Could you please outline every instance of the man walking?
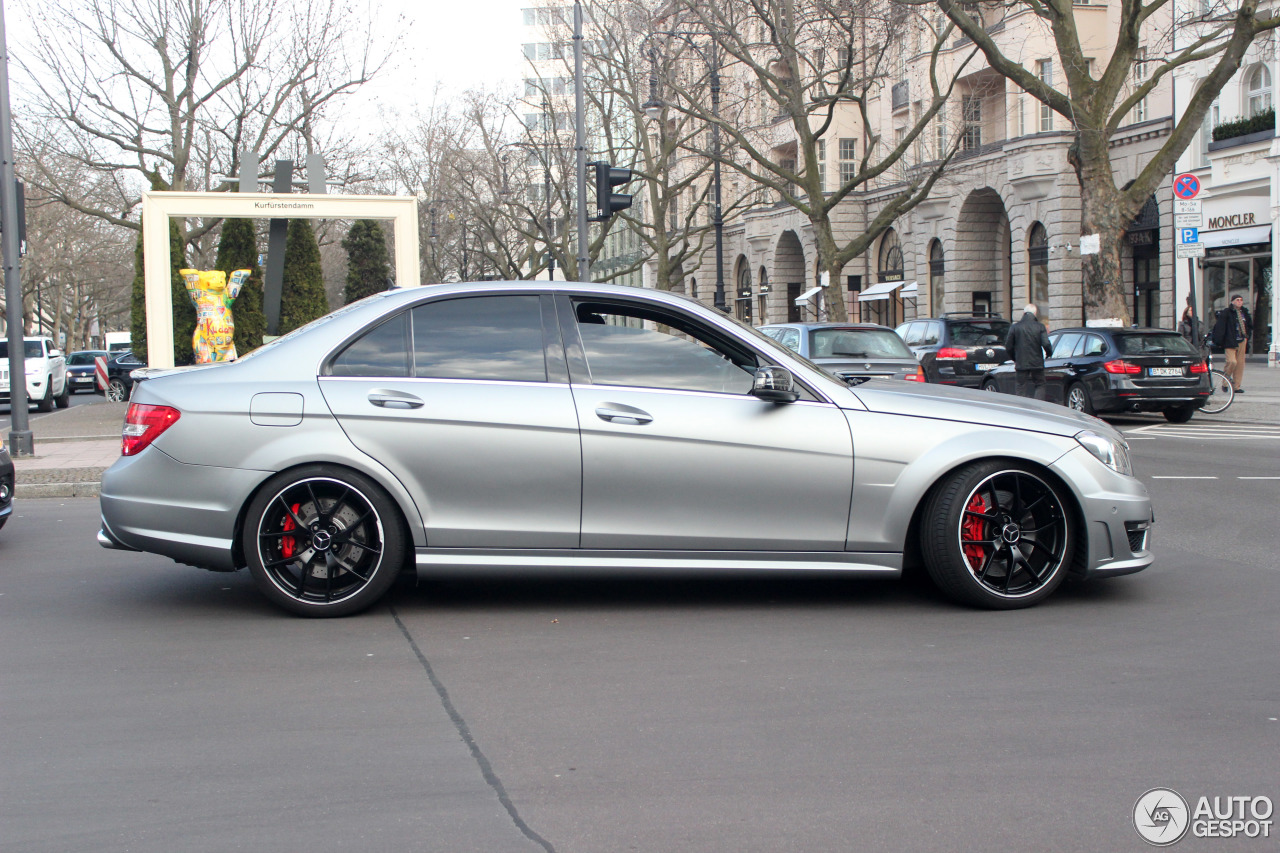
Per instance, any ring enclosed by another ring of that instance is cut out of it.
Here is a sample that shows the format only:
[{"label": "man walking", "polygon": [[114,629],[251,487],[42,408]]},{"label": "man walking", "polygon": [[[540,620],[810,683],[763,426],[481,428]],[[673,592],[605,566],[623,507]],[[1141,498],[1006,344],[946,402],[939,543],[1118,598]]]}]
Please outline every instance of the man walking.
[{"label": "man walking", "polygon": [[1241,386],[1248,344],[1252,335],[1253,325],[1249,310],[1243,306],[1244,298],[1242,294],[1237,294],[1232,297],[1229,305],[1218,314],[1211,338],[1214,345],[1224,350],[1226,365],[1225,372],[1232,383],[1236,394],[1245,392]]},{"label": "man walking", "polygon": [[1016,374],[1016,392],[1019,396],[1030,397],[1040,400],[1046,400],[1044,359],[1052,352],[1045,327],[1037,320],[1038,310],[1035,304],[1027,304],[1021,320],[1011,325],[1006,336],[1005,347],[1015,364]]}]

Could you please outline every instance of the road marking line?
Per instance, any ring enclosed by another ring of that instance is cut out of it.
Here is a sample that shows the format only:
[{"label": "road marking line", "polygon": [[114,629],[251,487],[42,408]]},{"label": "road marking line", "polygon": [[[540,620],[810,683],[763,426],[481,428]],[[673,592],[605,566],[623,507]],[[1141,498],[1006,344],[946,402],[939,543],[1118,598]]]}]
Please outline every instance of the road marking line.
[{"label": "road marking line", "polygon": [[1280,476],[1238,476],[1237,479],[1246,480],[1280,480]]},{"label": "road marking line", "polygon": [[1168,475],[1153,475],[1151,479],[1189,480],[1215,480],[1220,479],[1216,476],[1190,476]]}]

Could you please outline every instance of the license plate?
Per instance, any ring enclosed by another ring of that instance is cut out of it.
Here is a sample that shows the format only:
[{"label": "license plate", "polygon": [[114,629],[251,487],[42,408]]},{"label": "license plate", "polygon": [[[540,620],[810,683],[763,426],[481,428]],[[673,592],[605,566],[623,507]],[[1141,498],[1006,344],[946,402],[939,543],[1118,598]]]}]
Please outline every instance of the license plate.
[{"label": "license plate", "polygon": [[1181,377],[1183,374],[1183,369],[1179,367],[1153,367],[1148,370],[1149,376],[1164,377]]},{"label": "license plate", "polygon": [[978,363],[974,365],[976,370],[986,372],[984,371],[992,370],[999,365],[996,363]]}]

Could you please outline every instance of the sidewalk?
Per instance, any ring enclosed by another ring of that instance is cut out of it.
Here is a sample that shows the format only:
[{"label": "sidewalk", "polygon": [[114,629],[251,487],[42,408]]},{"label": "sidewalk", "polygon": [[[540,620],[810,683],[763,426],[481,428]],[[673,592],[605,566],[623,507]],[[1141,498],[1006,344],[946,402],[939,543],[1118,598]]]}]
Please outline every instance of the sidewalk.
[{"label": "sidewalk", "polygon": [[[98,495],[100,476],[120,455],[120,434],[128,403],[97,401],[45,414],[32,413],[30,420],[35,452],[33,457],[14,458],[16,477],[15,496],[21,498],[50,497],[85,497]],[[1230,408],[1220,415],[1197,415],[1192,421],[1197,424],[1252,423],[1280,424],[1280,368],[1269,370],[1264,359],[1254,359],[1246,364],[1244,383],[1245,393],[1236,397]]]}]

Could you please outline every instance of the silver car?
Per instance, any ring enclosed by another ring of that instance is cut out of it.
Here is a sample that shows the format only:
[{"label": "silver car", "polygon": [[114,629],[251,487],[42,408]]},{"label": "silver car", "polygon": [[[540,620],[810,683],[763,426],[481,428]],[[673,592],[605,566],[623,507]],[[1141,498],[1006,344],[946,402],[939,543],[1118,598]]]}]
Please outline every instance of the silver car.
[{"label": "silver car", "polygon": [[895,378],[922,382],[926,379],[916,357],[893,329],[875,324],[823,322],[774,324],[758,327],[761,332],[808,359],[821,368],[851,384],[857,384],[872,378]]},{"label": "silver car", "polygon": [[851,388],[750,327],[678,294],[582,283],[488,282],[395,290],[349,305],[232,363],[151,373],[135,387],[124,430],[123,455],[101,478],[101,545],[147,552],[221,572],[247,566],[264,596],[288,611],[312,617],[352,614],[377,602],[403,570],[654,571],[834,571],[888,578],[921,563],[945,594],[968,605],[1000,609],[1028,606],[1047,598],[1068,576],[1095,578],[1136,572],[1150,564],[1151,502],[1132,472],[1126,442],[1106,423],[1060,407],[977,392],[877,379]]}]

